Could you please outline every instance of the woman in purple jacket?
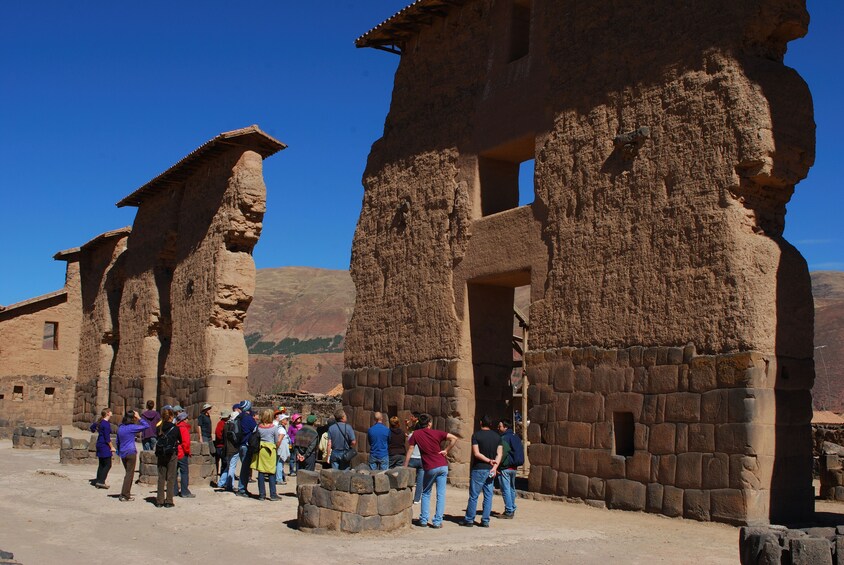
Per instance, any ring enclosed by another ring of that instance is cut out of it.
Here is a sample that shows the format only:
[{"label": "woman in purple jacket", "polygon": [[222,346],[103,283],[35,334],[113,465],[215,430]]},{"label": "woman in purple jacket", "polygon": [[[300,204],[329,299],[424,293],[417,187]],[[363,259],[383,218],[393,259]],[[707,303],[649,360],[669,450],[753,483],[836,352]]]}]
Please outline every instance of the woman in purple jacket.
[{"label": "woman in purple jacket", "polygon": [[101,411],[101,416],[99,420],[91,425],[90,430],[99,434],[96,443],[97,456],[99,461],[97,473],[94,486],[103,489],[107,489],[110,487],[105,483],[112,464],[112,457],[115,450],[112,444],[111,437],[111,427],[109,421],[112,415],[111,409],[106,408]]},{"label": "woman in purple jacket", "polygon": [[121,494],[119,498],[120,501],[131,501],[135,499],[131,495],[131,489],[133,482],[137,456],[137,451],[135,443],[135,438],[136,434],[150,428],[149,424],[146,420],[142,419],[137,411],[133,411],[126,414],[121,425],[118,430],[117,435],[118,452],[125,469],[125,474]]}]

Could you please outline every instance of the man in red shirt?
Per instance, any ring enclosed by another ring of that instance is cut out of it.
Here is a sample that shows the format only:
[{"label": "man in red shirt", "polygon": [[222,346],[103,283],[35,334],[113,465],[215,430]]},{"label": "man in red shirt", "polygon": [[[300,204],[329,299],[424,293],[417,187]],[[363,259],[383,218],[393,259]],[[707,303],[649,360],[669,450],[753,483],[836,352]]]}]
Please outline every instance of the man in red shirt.
[{"label": "man in red shirt", "polygon": [[181,442],[178,447],[178,461],[177,463],[179,479],[178,483],[174,480],[174,494],[186,498],[193,498],[196,496],[189,491],[189,462],[191,454],[190,451],[190,427],[187,421],[188,416],[186,412],[181,412],[175,417],[176,424],[181,436]]},{"label": "man in red shirt", "polygon": [[[409,466],[409,462],[415,446],[419,447],[424,473],[420,515],[418,525],[441,529],[445,505],[445,491],[448,473],[448,467],[447,454],[456,443],[457,437],[452,434],[439,430],[432,429],[432,417],[428,414],[421,414],[419,418],[419,429],[414,432],[409,441],[409,446],[405,460],[405,467]],[[436,510],[433,518],[429,525],[430,504],[431,493],[435,483],[437,489]],[[441,447],[444,441],[448,442],[445,448]]]}]

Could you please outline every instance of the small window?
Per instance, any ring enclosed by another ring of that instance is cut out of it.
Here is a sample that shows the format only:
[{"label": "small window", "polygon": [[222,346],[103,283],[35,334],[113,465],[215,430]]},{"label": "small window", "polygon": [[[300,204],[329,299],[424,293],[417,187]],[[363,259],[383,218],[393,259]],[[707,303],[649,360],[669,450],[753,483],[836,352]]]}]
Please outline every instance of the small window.
[{"label": "small window", "polygon": [[52,350],[58,350],[58,322],[45,322],[44,325],[43,340],[42,345],[43,349]]},{"label": "small window", "polygon": [[529,54],[530,46],[531,0],[513,0],[511,20],[510,38],[509,61],[512,62]]},{"label": "small window", "polygon": [[54,398],[55,394],[55,387],[46,387],[44,390],[45,400],[50,400]]},{"label": "small window", "polygon": [[534,175],[535,157],[534,159],[535,139],[533,135],[528,135],[484,152],[478,158],[478,174],[480,189],[480,199],[481,215],[486,216],[532,203],[535,199]]},{"label": "small window", "polygon": [[5,398],[5,394],[0,394],[0,400],[3,400]]},{"label": "small window", "polygon": [[14,386],[13,391],[13,400],[16,401],[23,401],[23,386]]},{"label": "small window", "polygon": [[630,456],[634,455],[634,432],[635,428],[633,414],[629,412],[613,412],[613,419],[614,455],[625,456]]}]

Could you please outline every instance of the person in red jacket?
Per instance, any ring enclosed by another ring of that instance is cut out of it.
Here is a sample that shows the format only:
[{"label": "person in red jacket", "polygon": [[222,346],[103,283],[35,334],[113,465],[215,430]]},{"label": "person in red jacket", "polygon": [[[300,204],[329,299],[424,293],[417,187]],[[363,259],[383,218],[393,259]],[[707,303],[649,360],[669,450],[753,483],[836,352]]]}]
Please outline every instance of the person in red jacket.
[{"label": "person in red jacket", "polygon": [[214,484],[211,486],[218,487],[220,482],[220,467],[223,460],[223,453],[225,445],[223,436],[225,423],[227,422],[231,414],[231,410],[223,410],[221,414],[221,418],[218,422],[215,429],[213,446],[214,445],[215,474],[216,476]]},{"label": "person in red jacket", "polygon": [[181,442],[178,447],[177,477],[178,481],[174,481],[174,496],[177,495],[183,498],[193,498],[196,496],[189,491],[189,463],[191,454],[190,451],[190,426],[187,421],[188,417],[186,412],[181,412],[176,417],[175,421],[181,437]]}]

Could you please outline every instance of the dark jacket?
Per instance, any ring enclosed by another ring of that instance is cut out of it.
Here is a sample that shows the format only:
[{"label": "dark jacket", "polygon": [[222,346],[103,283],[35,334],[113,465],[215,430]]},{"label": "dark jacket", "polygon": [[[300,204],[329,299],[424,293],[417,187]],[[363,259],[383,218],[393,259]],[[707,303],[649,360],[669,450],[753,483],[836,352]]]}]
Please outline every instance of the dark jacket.
[{"label": "dark jacket", "polygon": [[406,436],[404,432],[401,428],[390,428],[390,434],[388,442],[388,452],[389,456],[400,455],[404,456],[407,450],[406,441]]}]

